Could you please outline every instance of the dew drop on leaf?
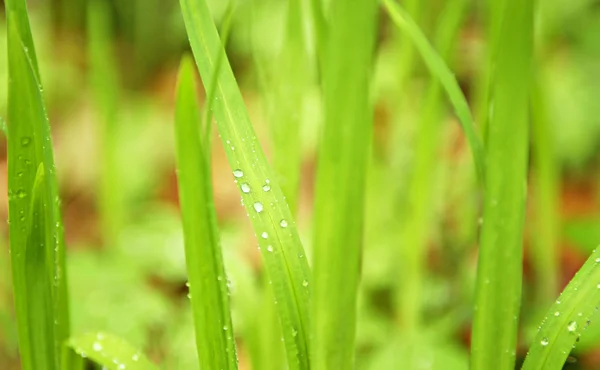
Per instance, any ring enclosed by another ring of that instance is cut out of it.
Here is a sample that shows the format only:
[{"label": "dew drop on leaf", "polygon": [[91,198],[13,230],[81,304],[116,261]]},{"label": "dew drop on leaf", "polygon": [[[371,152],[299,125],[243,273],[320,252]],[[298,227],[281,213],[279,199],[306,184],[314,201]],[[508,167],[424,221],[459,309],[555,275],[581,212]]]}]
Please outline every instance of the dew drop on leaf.
[{"label": "dew drop on leaf", "polygon": [[253,206],[255,210],[255,211],[259,213],[263,211],[264,208],[261,202],[255,202]]},{"label": "dew drop on leaf", "polygon": [[244,175],[242,170],[241,169],[237,169],[233,171],[233,173],[234,177],[239,178],[243,177],[243,175]]},{"label": "dew drop on leaf", "polygon": [[541,342],[540,342],[542,346],[546,346],[550,343],[549,342],[548,338],[544,337],[545,338],[542,338]]},{"label": "dew drop on leaf", "polygon": [[244,182],[241,186],[241,189],[243,193],[250,193],[250,189],[251,191],[249,184],[245,183]]},{"label": "dew drop on leaf", "polygon": [[284,219],[283,218],[280,222],[280,226],[283,228],[286,228],[288,226],[288,222]]}]

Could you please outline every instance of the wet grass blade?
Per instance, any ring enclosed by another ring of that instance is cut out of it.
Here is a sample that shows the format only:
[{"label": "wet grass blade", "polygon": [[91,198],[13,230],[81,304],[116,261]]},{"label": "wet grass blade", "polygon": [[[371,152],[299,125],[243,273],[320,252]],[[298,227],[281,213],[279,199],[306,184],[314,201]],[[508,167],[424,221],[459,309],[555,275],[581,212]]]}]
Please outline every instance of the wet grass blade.
[{"label": "wet grass blade", "polygon": [[216,221],[216,215],[212,198],[212,188],[207,153],[200,140],[200,119],[197,101],[193,62],[190,58],[184,58],[181,65],[178,86],[175,124],[179,194],[184,231],[184,236],[190,295],[195,327],[197,350],[201,368],[231,370],[237,369],[237,359],[230,313],[229,298]]},{"label": "wet grass blade", "polygon": [[472,333],[471,366],[472,370],[489,369],[492,358],[496,369],[503,370],[514,369],[518,322],[521,301],[523,229],[527,190],[529,110],[532,67],[533,21],[533,1],[506,0],[502,9],[502,36],[494,46],[494,72],[492,79],[489,125],[487,129],[485,195],[475,296],[475,309]]},{"label": "wet grass blade", "polygon": [[548,311],[530,348],[522,368],[524,370],[558,370],[562,369],[571,351],[584,333],[587,326],[597,318],[598,308],[600,304],[600,250],[595,250],[570,282],[556,301]]},{"label": "wet grass blade", "polygon": [[74,353],[81,358],[85,358],[85,362],[90,362],[102,366],[103,369],[114,370],[149,370],[156,369],[155,365],[151,362],[137,349],[125,341],[115,336],[104,333],[90,333],[72,338],[67,342],[67,348],[63,353],[64,365],[61,370],[80,370],[85,368],[83,362],[75,357]]},{"label": "wet grass blade", "polygon": [[377,1],[334,1],[331,5],[331,15],[327,40],[327,51],[323,58],[322,82],[325,112],[325,124],[321,139],[316,183],[314,237],[314,278],[312,352],[311,369],[350,369],[354,367],[354,351],[357,293],[360,275],[367,167],[370,161],[372,130],[372,108],[369,97],[373,52],[377,29]]},{"label": "wet grass blade", "polygon": [[[26,19],[26,10],[15,2],[6,2],[8,12],[8,54],[9,66],[8,129],[10,133],[8,143],[9,211],[11,258],[19,343],[23,369],[52,369],[58,367],[60,349],[69,332],[64,240],[50,133],[50,128],[44,105],[40,82],[32,59],[33,49],[30,34],[20,22]],[[43,192],[43,203],[32,217],[34,186],[39,168],[43,168],[38,192]],[[31,263],[39,263],[39,253],[44,253],[47,276],[38,275],[30,276]],[[32,304],[31,299],[35,295],[39,302],[46,302],[39,294],[51,290],[52,305],[48,308],[45,303]],[[50,325],[53,330],[41,330],[40,325],[47,329]],[[48,354],[49,342],[52,347],[52,354]],[[44,251],[33,252],[41,247]],[[25,32],[24,39],[20,32]]]},{"label": "wet grass blade", "polygon": [[[238,186],[253,227],[257,235],[268,277],[271,281],[282,327],[289,369],[308,369],[309,359],[308,339],[309,333],[309,290],[310,270],[292,216],[279,185],[274,179],[274,175],[257,140],[239,89],[227,58],[223,58],[224,63],[219,71],[214,102],[212,106],[217,125],[234,178]],[[195,59],[206,89],[216,70],[216,63],[219,54],[223,52],[223,47],[205,0],[180,0],[183,15]]]},{"label": "wet grass blade", "polygon": [[462,126],[464,132],[472,152],[473,157],[480,184],[484,184],[485,171],[484,158],[484,150],[483,145],[472,116],[466,99],[454,75],[447,66],[439,55],[431,45],[416,23],[412,19],[408,13],[394,0],[383,0],[384,5],[394,23],[400,28],[407,33],[425,62],[432,75],[437,78],[446,91]]}]

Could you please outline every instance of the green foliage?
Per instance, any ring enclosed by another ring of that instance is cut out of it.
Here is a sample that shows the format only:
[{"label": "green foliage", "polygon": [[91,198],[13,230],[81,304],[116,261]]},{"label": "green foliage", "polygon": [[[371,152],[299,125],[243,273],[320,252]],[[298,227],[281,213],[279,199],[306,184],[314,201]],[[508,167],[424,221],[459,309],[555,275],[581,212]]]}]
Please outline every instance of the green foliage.
[{"label": "green foliage", "polygon": [[178,86],[175,126],[176,132],[179,192],[184,232],[190,296],[194,319],[198,354],[202,368],[237,369],[237,360],[230,314],[228,291],[226,283],[227,279],[223,265],[212,195],[212,188],[208,162],[210,158],[205,148],[207,142],[201,143],[199,131],[200,118],[196,99],[193,62],[186,58],[182,62]]},{"label": "green foliage", "polygon": [[74,353],[87,361],[100,365],[105,369],[114,370],[132,369],[133,370],[151,370],[156,368],[141,352],[125,341],[113,335],[100,332],[96,333],[89,333],[70,338],[66,344],[68,347],[63,354],[63,357],[66,361],[63,370],[81,370],[85,368],[80,360],[73,356]]},{"label": "green foliage", "polygon": [[[288,364],[291,369],[307,368],[309,361],[308,347],[309,309],[309,267],[293,219],[280,187],[274,179],[273,173],[256,138],[237,84],[227,58],[224,58],[224,64],[219,70],[215,96],[212,106],[217,125],[234,178],[239,187],[241,195],[259,242],[268,277],[271,281],[278,310],[288,357]],[[191,44],[199,71],[207,89],[206,81],[211,81],[216,70],[216,62],[223,48],[206,2],[202,0],[181,0],[181,6]]]},{"label": "green foliage", "polygon": [[570,353],[586,330],[596,317],[600,303],[600,251],[595,250],[548,311],[531,346],[522,369],[527,370],[541,369],[546,370],[557,370],[562,369]]},{"label": "green foliage", "polygon": [[491,89],[490,118],[487,129],[485,194],[478,264],[474,320],[472,332],[471,365],[472,370],[488,369],[492,358],[497,369],[514,369],[519,311],[521,303],[523,230],[527,189],[529,105],[532,64],[533,20],[533,5],[531,1],[506,0],[504,7],[498,7],[501,13],[493,15],[502,19],[501,31],[502,35],[494,44],[494,64]]},{"label": "green foliage", "polygon": [[331,5],[331,16],[326,40],[327,52],[322,57],[322,84],[325,115],[325,123],[321,139],[316,183],[314,227],[314,279],[312,353],[311,369],[349,369],[353,367],[356,311],[362,247],[366,177],[370,154],[372,134],[372,107],[369,99],[372,56],[376,32],[376,1],[357,2],[335,1]]},{"label": "green foliage", "polygon": [[24,369],[59,368],[58,353],[69,332],[64,242],[49,125],[44,105],[36,60],[24,3],[9,1],[6,5],[8,16],[9,95],[8,114],[10,137],[8,142],[9,174],[9,203],[10,237],[14,290],[21,356]]}]

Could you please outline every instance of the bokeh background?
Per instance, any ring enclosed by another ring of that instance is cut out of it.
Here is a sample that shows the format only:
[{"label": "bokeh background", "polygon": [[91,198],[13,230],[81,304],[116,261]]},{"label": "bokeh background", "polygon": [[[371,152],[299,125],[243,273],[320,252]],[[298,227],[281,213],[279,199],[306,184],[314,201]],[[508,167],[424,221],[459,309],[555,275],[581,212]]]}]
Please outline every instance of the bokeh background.
[{"label": "bokeh background", "polygon": [[[86,0],[30,0],[31,21],[52,129],[66,232],[73,333],[101,330],[118,334],[143,349],[165,369],[197,369],[193,329],[187,292],[183,241],[178,205],[173,144],[174,89],[179,60],[189,48],[177,0],[109,0],[105,66],[115,82],[106,86],[94,80],[90,55],[93,51]],[[545,124],[533,134],[526,224],[523,303],[518,356],[521,360],[545,309],[600,241],[600,6],[598,0],[548,0],[538,21],[536,57],[537,109],[543,111]],[[357,340],[357,369],[392,369],[397,362],[403,324],[398,318],[396,299],[399,282],[407,278],[403,242],[408,239],[405,221],[411,217],[410,182],[415,171],[419,126],[430,76],[417,54],[407,78],[399,78],[399,66],[408,44],[382,11],[372,86],[375,132],[369,176],[362,279]],[[434,144],[435,157],[427,200],[425,284],[419,298],[427,331],[422,344],[422,369],[446,369],[451,364],[467,369],[468,350],[481,204],[470,153],[455,117],[444,96]],[[249,334],[262,324],[256,308],[265,303],[260,256],[221,145],[217,140],[213,150],[214,193],[231,293],[241,369],[251,369]],[[286,8],[285,0],[236,0],[227,51],[261,144],[269,156],[271,143],[268,96],[260,75],[278,67],[272,62],[281,48]],[[486,1],[470,1],[448,61],[480,122],[486,114],[481,89],[486,63]],[[314,177],[321,110],[314,66],[306,65],[312,80],[307,83],[300,138],[302,157],[297,221],[305,247],[310,250]],[[0,223],[0,369],[19,369],[10,273],[7,223]],[[600,369],[600,325],[590,325],[566,367],[573,369]],[[426,34],[433,39],[448,0],[422,0],[427,3],[418,21]],[[0,11],[0,116],[6,117],[7,90],[6,31],[3,7]],[[6,140],[0,139],[0,219],[7,219]],[[107,115],[97,91],[108,91],[114,102],[109,138],[106,134]],[[216,25],[221,26],[228,1],[210,0]],[[103,208],[102,188],[109,176],[112,199],[110,212]],[[108,153],[114,156],[109,174],[103,164]],[[314,46],[308,43],[309,55],[314,55]]]}]

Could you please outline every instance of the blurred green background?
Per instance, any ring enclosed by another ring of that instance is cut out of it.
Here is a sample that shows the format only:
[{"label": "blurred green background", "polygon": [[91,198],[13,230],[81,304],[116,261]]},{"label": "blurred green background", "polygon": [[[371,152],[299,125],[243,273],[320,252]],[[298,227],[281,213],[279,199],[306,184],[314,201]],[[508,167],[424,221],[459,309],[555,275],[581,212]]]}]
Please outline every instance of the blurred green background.
[{"label": "blurred green background", "polygon": [[[109,5],[107,77],[114,73],[114,84],[106,86],[94,79],[89,55],[95,50],[88,33],[89,19],[85,0],[33,0],[28,2],[53,135],[68,247],[68,266],[74,334],[97,330],[115,333],[141,348],[166,369],[191,369],[198,368],[187,291],[182,231],[179,218],[173,144],[173,104],[176,72],[181,55],[189,49],[177,0],[105,0]],[[548,0],[538,18],[536,71],[540,106],[547,119],[540,135],[533,134],[525,244],[524,289],[518,358],[522,358],[543,312],[600,240],[600,2],[595,0]],[[397,369],[403,323],[398,321],[394,294],[403,276],[403,258],[397,252],[406,232],[402,226],[411,213],[408,187],[416,166],[415,153],[426,88],[431,79],[418,55],[408,78],[400,80],[398,67],[408,41],[399,35],[382,11],[372,94],[375,111],[375,133],[367,196],[367,217],[357,339],[357,369]],[[467,369],[473,286],[476,264],[480,201],[470,153],[451,109],[446,105],[440,118],[426,224],[427,269],[420,303],[426,329],[418,346],[421,369]],[[248,335],[261,323],[254,310],[262,301],[262,269],[256,243],[220,144],[213,147],[214,193],[230,286],[241,369],[251,369]],[[283,0],[237,0],[227,51],[258,135],[268,154],[271,138],[268,121],[268,96],[261,81],[281,48],[286,6]],[[486,60],[486,1],[470,1],[448,61],[479,119],[484,111],[478,97]],[[306,92],[300,140],[302,151],[298,223],[304,244],[310,249],[314,174],[321,113],[319,90],[313,80]],[[0,369],[19,369],[9,263],[7,225],[0,222]],[[566,369],[600,369],[600,325],[590,325]],[[426,0],[418,23],[432,39],[448,0]],[[6,117],[7,83],[6,34],[4,15],[0,9],[0,117]],[[101,185],[107,175],[102,164],[109,151],[113,156],[110,183],[114,211],[111,227],[103,220]],[[0,219],[7,219],[5,138],[0,141]],[[114,105],[110,138],[105,137],[106,106],[97,95],[107,91]],[[209,2],[217,25],[221,24],[227,1],[213,0]],[[558,250],[555,264],[543,264],[544,248]],[[537,138],[544,135],[546,145],[539,155]],[[544,278],[557,279],[556,287]]]}]

